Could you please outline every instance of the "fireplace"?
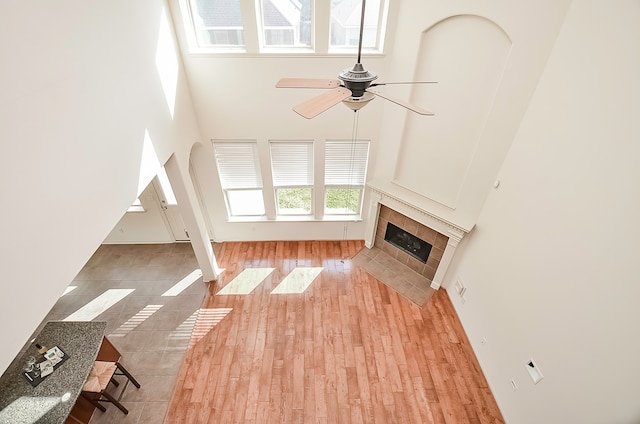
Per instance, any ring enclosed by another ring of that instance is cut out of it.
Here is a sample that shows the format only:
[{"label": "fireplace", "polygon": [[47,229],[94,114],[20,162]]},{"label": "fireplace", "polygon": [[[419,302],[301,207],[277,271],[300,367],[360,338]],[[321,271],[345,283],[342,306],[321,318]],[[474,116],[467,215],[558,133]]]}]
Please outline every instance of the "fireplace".
[{"label": "fireplace", "polygon": [[[428,279],[433,281],[448,242],[448,237],[418,222],[399,212],[384,205],[380,206],[374,245]],[[395,226],[402,234],[400,242],[390,242],[387,238],[387,231],[391,228],[392,233]],[[419,253],[426,256],[421,257],[414,252],[416,239],[426,244]],[[409,248],[405,249],[402,244],[410,243]]]},{"label": "fireplace", "polygon": [[384,240],[395,246],[422,262],[426,264],[432,245],[427,242],[389,222],[385,233]]},{"label": "fireplace", "polygon": [[[367,218],[367,226],[365,230],[365,247],[370,248],[377,247],[394,258],[431,281],[430,287],[437,290],[442,284],[457,247],[462,238],[471,231],[473,225],[461,225],[445,219],[429,211],[431,205],[419,196],[390,184],[368,183],[367,188],[368,203]],[[385,235],[389,223],[409,234],[431,245],[426,262],[385,240]]]}]

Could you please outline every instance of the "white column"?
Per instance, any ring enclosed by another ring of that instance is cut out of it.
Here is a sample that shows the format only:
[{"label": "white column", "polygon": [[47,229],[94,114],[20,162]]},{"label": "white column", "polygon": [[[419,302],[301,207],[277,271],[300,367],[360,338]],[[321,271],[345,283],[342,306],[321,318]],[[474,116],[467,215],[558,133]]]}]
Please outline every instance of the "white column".
[{"label": "white column", "polygon": [[189,235],[190,240],[198,263],[202,273],[204,281],[212,281],[217,279],[220,273],[206,227],[205,221],[197,199],[196,193],[189,174],[188,169],[182,169],[175,156],[171,156],[165,165],[165,169],[176,198],[179,210]]},{"label": "white column", "polygon": [[365,227],[365,233],[364,237],[365,245],[369,249],[373,247],[375,242],[376,229],[377,227],[379,214],[380,204],[382,197],[379,193],[370,191],[370,195],[368,208],[367,219],[367,224]]},{"label": "white column", "polygon": [[446,234],[449,238],[442,257],[439,264],[431,284],[430,287],[434,289],[439,289],[444,279],[446,272],[455,253],[456,248],[464,234],[460,232],[449,230]]}]

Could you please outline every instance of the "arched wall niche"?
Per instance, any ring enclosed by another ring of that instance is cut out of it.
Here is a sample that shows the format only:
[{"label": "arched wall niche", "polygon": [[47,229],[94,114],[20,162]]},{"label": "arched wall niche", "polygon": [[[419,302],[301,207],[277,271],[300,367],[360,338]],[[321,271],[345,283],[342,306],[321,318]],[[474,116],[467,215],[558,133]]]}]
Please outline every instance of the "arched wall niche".
[{"label": "arched wall niche", "polygon": [[410,97],[412,102],[435,112],[434,118],[408,113],[401,140],[401,146],[394,172],[394,183],[454,210],[464,192],[464,185],[478,149],[491,149],[491,140],[483,140],[483,131],[491,116],[492,104],[500,85],[512,45],[512,41],[503,29],[493,21],[479,15],[457,15],[443,19],[422,32],[418,51],[414,77],[415,81],[437,81],[437,84],[417,84],[412,86]]}]

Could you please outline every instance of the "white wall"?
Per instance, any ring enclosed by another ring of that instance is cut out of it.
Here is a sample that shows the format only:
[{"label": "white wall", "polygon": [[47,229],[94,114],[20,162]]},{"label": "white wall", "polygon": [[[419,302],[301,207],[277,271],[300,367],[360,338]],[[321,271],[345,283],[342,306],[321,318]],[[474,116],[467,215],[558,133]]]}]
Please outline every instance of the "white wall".
[{"label": "white wall", "polygon": [[171,231],[165,213],[161,208],[160,200],[153,183],[150,183],[147,187],[138,197],[144,210],[142,211],[126,212],[114,227],[112,231],[105,237],[104,243],[108,244],[167,243],[175,242],[174,236]]},{"label": "white wall", "polygon": [[434,112],[434,117],[417,117],[398,108],[385,107],[379,138],[381,142],[371,180],[376,186],[415,204],[416,194],[422,197],[418,206],[464,228],[470,228],[474,225],[499,168],[512,141],[562,23],[569,1],[529,1],[507,2],[497,0],[481,1],[465,0],[452,2],[427,0],[401,2],[398,14],[398,31],[389,52],[392,56],[388,70],[388,80],[436,80],[438,84],[426,86],[404,86],[404,97]]},{"label": "white wall", "polygon": [[[283,77],[299,77],[334,78],[340,70],[353,66],[353,59],[319,58],[264,58],[257,60],[246,58],[202,58],[190,57],[185,60],[193,93],[195,108],[199,111],[208,111],[207,116],[199,116],[201,133],[207,139],[201,148],[194,152],[192,163],[214,230],[216,241],[239,240],[343,239],[344,235],[344,223],[316,221],[306,222],[229,222],[215,166],[215,159],[211,139],[257,140],[260,150],[265,189],[269,190],[270,165],[268,151],[269,140],[313,140],[319,144],[328,139],[351,139],[353,135],[354,113],[340,103],[310,121],[292,111],[292,106],[323,93],[323,90],[296,89],[275,89],[276,82]],[[360,114],[357,134],[358,138],[372,140],[372,151],[378,142],[376,137],[381,106],[379,99],[366,106]],[[363,224],[358,222],[350,222],[348,239],[363,239]],[[324,165],[322,156],[315,156],[317,168]]]},{"label": "white wall", "polygon": [[3,1],[0,17],[0,55],[3,59],[0,69],[0,134],[3,162],[0,172],[0,195],[2,199],[2,294],[0,301],[3,347],[0,353],[0,370],[4,370],[68,285],[136,197],[145,129],[149,133],[159,161],[164,162],[173,153],[186,163],[191,144],[200,139],[183,73],[179,70],[173,83],[177,90],[174,116],[170,112],[155,64],[164,3],[152,0],[129,1],[115,0],[86,2],[74,0],[62,1]]},{"label": "white wall", "polygon": [[[636,365],[640,354],[639,327],[638,242],[640,235],[640,169],[637,162],[640,155],[640,26],[640,2],[619,0],[614,2],[574,1],[510,151],[498,175],[502,185],[490,194],[474,231],[462,244],[447,277],[449,287],[459,275],[468,287],[465,304],[450,290],[452,299],[507,422],[520,424],[557,423],[640,423],[640,368]],[[545,377],[534,386],[523,365],[533,356]],[[508,381],[514,377],[519,389],[515,392]],[[488,341],[481,347],[482,336]]]}]

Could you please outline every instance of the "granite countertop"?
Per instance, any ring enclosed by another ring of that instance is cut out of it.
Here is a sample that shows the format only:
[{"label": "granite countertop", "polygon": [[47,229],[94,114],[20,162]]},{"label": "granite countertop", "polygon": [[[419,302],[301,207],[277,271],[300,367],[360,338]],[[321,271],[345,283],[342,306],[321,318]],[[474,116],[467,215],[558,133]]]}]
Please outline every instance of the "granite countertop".
[{"label": "granite countertop", "polygon": [[[51,321],[45,325],[41,332],[37,335],[33,344],[9,366],[0,379],[0,424],[39,423],[45,424],[63,423],[72,409],[91,370],[100,348],[106,327],[106,322]],[[22,374],[22,369],[27,356],[34,356],[39,363],[44,359],[37,351],[35,343],[48,347],[58,346],[70,357],[37,386],[33,388]],[[63,398],[69,398],[63,402]]]}]

